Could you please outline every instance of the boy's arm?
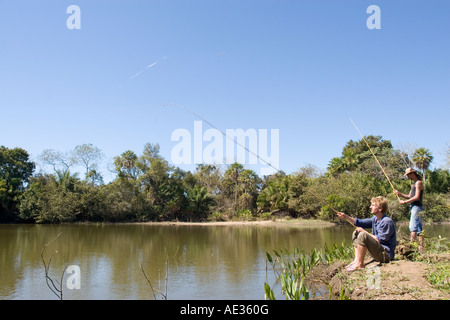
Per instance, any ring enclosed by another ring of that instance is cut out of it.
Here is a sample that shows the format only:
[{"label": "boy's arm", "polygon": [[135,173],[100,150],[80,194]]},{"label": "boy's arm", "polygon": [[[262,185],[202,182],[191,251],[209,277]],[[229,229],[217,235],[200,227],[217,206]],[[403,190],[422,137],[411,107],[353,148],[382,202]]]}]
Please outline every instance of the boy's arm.
[{"label": "boy's arm", "polygon": [[400,203],[404,203],[403,204],[407,203],[411,203],[420,199],[420,195],[422,191],[423,193],[423,184],[420,180],[415,183],[416,185],[416,189],[418,192],[417,191],[413,198],[412,196],[411,198],[411,192],[410,194],[408,198],[407,198],[408,200],[401,201]]},{"label": "boy's arm", "polygon": [[353,225],[355,225],[356,219],[352,217],[351,217],[346,214],[342,212],[338,212],[337,214],[340,219],[345,220],[349,222]]},{"label": "boy's arm", "polygon": [[407,195],[402,193],[397,190],[394,189],[393,191],[394,193],[395,194],[407,199],[409,199],[411,195],[411,194],[411,190],[409,195]]}]

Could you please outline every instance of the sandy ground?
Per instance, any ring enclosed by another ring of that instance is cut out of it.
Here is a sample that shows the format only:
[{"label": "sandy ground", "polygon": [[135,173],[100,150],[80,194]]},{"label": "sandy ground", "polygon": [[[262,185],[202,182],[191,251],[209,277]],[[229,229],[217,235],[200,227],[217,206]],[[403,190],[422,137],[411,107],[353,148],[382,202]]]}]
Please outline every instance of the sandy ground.
[{"label": "sandy ground", "polygon": [[[429,263],[405,260],[396,260],[380,266],[377,262],[368,263],[364,269],[349,273],[343,270],[344,264],[340,263],[335,264],[324,269],[316,275],[321,279],[322,284],[328,282],[336,299],[339,297],[342,288],[344,288],[345,296],[353,300],[446,300],[450,299],[450,294],[444,292],[433,287],[427,280],[427,275],[433,267],[433,263]],[[447,253],[439,257],[440,261],[444,260],[450,263],[450,257]]]}]

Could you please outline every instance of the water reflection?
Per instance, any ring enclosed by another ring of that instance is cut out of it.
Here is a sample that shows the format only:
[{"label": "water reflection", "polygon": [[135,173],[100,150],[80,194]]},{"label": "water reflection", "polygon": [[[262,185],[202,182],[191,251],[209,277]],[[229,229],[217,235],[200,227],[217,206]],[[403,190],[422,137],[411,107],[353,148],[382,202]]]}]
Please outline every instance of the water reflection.
[{"label": "water reflection", "polygon": [[153,294],[139,266],[141,263],[153,286],[164,291],[166,271],[168,265],[168,299],[264,299],[263,285],[266,280],[270,283],[272,274],[265,271],[266,252],[283,249],[292,250],[297,247],[307,252],[314,247],[321,248],[326,243],[348,242],[351,230],[348,226],[303,228],[289,226],[285,227],[253,226],[207,226],[123,224],[110,225],[0,225],[0,266],[0,299],[57,299],[46,285],[43,266],[40,255],[43,246],[61,232],[61,236],[45,250],[46,260],[54,253],[49,275],[59,280],[63,269],[69,265],[78,265],[81,270],[81,290],[68,290],[63,281],[64,299],[153,299]]}]

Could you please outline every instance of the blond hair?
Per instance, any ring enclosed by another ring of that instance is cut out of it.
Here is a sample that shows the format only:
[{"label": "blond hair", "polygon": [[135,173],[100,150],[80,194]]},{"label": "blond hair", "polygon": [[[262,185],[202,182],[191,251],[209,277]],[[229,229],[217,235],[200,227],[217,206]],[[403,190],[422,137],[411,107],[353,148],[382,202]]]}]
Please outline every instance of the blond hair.
[{"label": "blond hair", "polygon": [[376,205],[380,208],[381,208],[383,214],[385,214],[388,210],[388,204],[387,200],[383,197],[382,196],[378,196],[371,199],[371,203],[377,204]]}]

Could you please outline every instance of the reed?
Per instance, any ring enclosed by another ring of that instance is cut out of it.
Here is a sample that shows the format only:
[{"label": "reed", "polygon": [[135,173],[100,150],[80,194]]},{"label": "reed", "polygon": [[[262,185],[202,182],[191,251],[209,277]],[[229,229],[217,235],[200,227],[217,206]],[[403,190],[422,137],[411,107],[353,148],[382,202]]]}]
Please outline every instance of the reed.
[{"label": "reed", "polygon": [[44,257],[44,253],[47,247],[57,239],[61,234],[61,231],[58,235],[49,242],[43,246],[40,256],[42,261],[44,265],[45,273],[45,277],[46,283],[49,289],[61,300],[63,300],[63,280],[65,272],[67,268],[66,266],[61,273],[61,277],[59,282],[58,280],[51,278],[49,274],[50,265],[54,256],[57,252],[58,251],[53,251],[47,263]]},{"label": "reed", "polygon": [[[271,265],[277,279],[281,285],[281,292],[287,300],[308,300],[310,297],[310,289],[307,284],[306,278],[311,271],[317,266],[322,263],[328,264],[337,260],[348,260],[353,258],[353,251],[352,246],[343,243],[340,245],[325,245],[322,250],[312,249],[310,253],[306,254],[296,248],[291,254],[286,250],[276,251],[275,249],[272,255],[266,252],[267,260]],[[264,286],[265,294],[266,299],[275,300],[275,295],[272,289],[266,282]]]},{"label": "reed", "polygon": [[152,284],[145,271],[142,265],[142,263],[139,264],[142,272],[145,278],[151,289],[154,299],[154,300],[158,300],[156,294],[159,294],[162,299],[163,300],[167,300],[168,290],[168,279],[169,265],[168,256],[166,259],[166,267],[165,284],[165,288],[164,293],[161,289],[161,273],[160,272],[159,281],[159,287],[160,289],[156,289]]}]

